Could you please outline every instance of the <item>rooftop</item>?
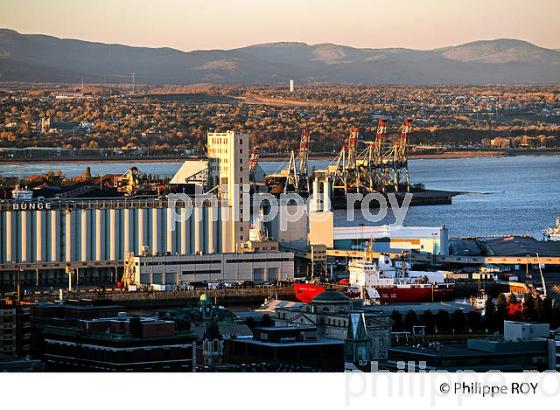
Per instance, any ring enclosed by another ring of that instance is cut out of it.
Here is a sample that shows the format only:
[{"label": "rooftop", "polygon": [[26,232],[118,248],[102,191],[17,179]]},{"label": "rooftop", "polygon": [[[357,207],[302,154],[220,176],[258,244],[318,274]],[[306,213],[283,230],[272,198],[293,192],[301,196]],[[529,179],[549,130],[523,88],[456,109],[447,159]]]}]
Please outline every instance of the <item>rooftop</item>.
[{"label": "rooftop", "polygon": [[349,304],[351,300],[350,298],[340,292],[328,289],[316,296],[312,299],[312,303],[327,303],[340,304],[344,303],[345,304]]},{"label": "rooftop", "polygon": [[399,346],[390,348],[390,352],[397,353],[404,353],[422,356],[437,357],[468,357],[473,356],[478,357],[483,356],[510,355],[515,354],[538,353],[546,352],[546,341],[505,342],[501,340],[477,339],[469,339],[468,342],[440,344],[436,346],[423,347],[403,346]]},{"label": "rooftop", "polygon": [[491,239],[484,241],[489,255],[508,256],[535,256],[537,253],[540,256],[556,256],[560,255],[560,242],[550,241],[540,241],[528,236],[510,236],[510,237]]},{"label": "rooftop", "polygon": [[383,225],[384,226],[374,226],[361,225],[357,226],[338,226],[334,227],[334,240],[355,239],[360,239],[368,240],[378,238],[389,238],[393,237],[400,238],[407,238],[430,237],[440,235],[443,227],[428,227],[416,226],[412,227]]},{"label": "rooftop", "polygon": [[367,310],[380,311],[384,312],[386,314],[390,314],[394,311],[397,311],[403,315],[412,310],[417,313],[421,313],[428,311],[435,313],[441,310],[449,312],[453,312],[457,310],[463,310],[465,313],[474,310],[473,306],[467,303],[449,302],[434,302],[430,303],[398,304],[384,305],[376,305],[367,307]]},{"label": "rooftop", "polygon": [[267,341],[257,340],[250,338],[241,338],[237,339],[234,339],[237,344],[237,342],[272,347],[297,347],[310,346],[333,345],[344,345],[344,340],[327,338],[320,338],[307,341],[278,342],[273,342]]}]

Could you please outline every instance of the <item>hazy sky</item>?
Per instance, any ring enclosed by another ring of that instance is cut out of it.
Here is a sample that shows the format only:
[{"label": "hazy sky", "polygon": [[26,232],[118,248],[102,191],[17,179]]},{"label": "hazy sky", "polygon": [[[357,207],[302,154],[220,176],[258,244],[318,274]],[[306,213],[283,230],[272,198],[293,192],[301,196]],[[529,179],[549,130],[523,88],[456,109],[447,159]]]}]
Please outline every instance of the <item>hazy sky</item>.
[{"label": "hazy sky", "polygon": [[300,41],[312,44],[327,42],[362,47],[401,47],[427,49],[456,44],[482,39],[513,38],[523,39],[544,47],[560,48],[560,0],[133,0],[0,0],[0,27],[13,29],[25,33],[43,33],[59,37],[154,47],[167,46],[183,50],[204,49],[228,49],[256,43],[283,41]]}]

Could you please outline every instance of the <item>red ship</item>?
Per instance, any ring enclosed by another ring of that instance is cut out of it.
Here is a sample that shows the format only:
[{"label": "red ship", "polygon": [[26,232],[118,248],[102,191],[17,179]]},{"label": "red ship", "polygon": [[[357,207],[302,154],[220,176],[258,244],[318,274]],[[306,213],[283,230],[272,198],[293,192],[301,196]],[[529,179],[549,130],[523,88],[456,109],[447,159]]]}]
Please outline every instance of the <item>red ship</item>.
[{"label": "red ship", "polygon": [[[406,265],[403,261],[403,268],[399,269],[394,267],[388,256],[382,255],[375,261],[371,256],[361,259],[354,260],[349,263],[350,276],[349,281],[350,285],[346,292],[348,296],[363,299],[375,303],[400,303],[442,301],[452,299],[454,295],[454,283],[446,280],[443,272],[411,271],[406,269]],[[304,303],[308,303],[316,296],[326,290],[324,285],[317,284],[294,284],[296,298]]]},{"label": "red ship", "polygon": [[[404,285],[389,287],[380,287],[376,288],[377,294],[373,297],[369,298],[369,293],[365,294],[367,299],[376,299],[381,304],[394,303],[429,302],[451,300],[454,296],[454,286],[451,284],[442,284],[434,285],[428,284],[416,287]],[[304,303],[310,303],[313,298],[326,290],[325,286],[317,284],[294,284],[295,295],[298,300]],[[359,291],[349,288],[346,294],[351,297],[358,298],[361,296]]]},{"label": "red ship", "polygon": [[296,283],[294,285],[295,295],[297,299],[305,303],[310,303],[313,298],[326,290],[325,286],[316,284]]}]

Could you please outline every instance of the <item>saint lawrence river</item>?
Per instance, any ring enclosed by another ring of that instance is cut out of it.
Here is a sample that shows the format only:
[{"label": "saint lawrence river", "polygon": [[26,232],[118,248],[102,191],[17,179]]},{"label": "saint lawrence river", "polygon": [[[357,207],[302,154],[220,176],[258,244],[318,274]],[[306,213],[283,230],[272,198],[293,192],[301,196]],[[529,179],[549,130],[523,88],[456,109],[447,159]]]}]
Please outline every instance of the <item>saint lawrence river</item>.
[{"label": "saint lawrence river", "polygon": [[[473,193],[455,197],[452,205],[422,206],[410,207],[403,224],[410,226],[433,226],[446,225],[449,229],[450,236],[497,234],[530,234],[540,239],[544,227],[552,225],[556,217],[560,216],[560,156],[513,156],[515,157],[409,160],[411,183],[423,183],[426,188]],[[79,175],[87,165],[93,174],[122,173],[132,166],[137,166],[141,172],[169,176],[174,175],[182,162],[124,162],[81,162],[0,164],[0,175],[21,177],[59,169],[67,176]],[[260,163],[267,174],[286,166],[282,163],[264,161]],[[347,225],[345,211],[336,211],[336,224]],[[311,161],[316,168],[324,167],[329,161]],[[395,218],[389,217],[379,223],[392,223]],[[358,219],[352,223],[359,225],[365,220]]]}]

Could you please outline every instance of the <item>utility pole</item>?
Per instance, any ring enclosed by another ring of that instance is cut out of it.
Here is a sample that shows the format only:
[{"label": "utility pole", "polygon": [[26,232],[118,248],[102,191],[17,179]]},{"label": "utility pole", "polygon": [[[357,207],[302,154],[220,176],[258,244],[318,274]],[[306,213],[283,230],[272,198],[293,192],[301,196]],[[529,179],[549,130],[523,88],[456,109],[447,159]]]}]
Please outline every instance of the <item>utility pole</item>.
[{"label": "utility pole", "polygon": [[311,278],[313,281],[314,275],[314,263],[315,265],[314,258],[314,245],[311,245]]},{"label": "utility pole", "polygon": [[68,276],[68,292],[71,292],[72,290],[72,271],[70,266],[66,266],[66,272]]},{"label": "utility pole", "polygon": [[538,253],[536,253],[537,261],[541,279],[542,284],[543,288],[543,294],[546,299],[547,296],[547,292],[546,285],[543,272],[542,271],[539,257]]}]

